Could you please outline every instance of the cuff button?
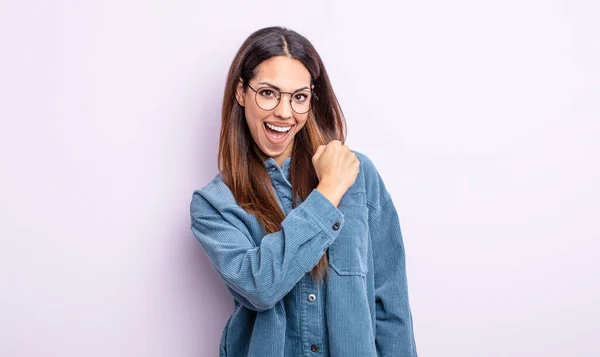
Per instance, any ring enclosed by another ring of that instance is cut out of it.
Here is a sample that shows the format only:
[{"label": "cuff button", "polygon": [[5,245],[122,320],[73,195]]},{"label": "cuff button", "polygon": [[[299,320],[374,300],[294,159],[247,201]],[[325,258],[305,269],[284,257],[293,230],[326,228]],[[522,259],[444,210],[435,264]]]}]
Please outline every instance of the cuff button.
[{"label": "cuff button", "polygon": [[332,227],[332,229],[337,231],[338,230],[340,226],[339,222],[335,222]]}]

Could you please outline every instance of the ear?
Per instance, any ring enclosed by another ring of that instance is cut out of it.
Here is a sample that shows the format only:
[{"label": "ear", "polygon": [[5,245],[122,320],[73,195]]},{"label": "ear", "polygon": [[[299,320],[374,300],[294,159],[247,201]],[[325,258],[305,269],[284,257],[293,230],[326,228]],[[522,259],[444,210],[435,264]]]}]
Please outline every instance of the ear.
[{"label": "ear", "polygon": [[245,97],[244,94],[244,89],[243,82],[241,78],[240,77],[236,86],[236,94],[235,92],[237,102],[240,106],[244,107],[245,103],[244,102]]}]

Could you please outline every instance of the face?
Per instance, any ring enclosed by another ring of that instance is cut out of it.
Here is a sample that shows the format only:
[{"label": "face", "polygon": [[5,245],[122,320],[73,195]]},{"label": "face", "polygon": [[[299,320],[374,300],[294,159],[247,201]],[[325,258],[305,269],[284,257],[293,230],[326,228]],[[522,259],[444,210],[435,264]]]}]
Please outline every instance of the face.
[{"label": "face", "polygon": [[[282,92],[295,93],[296,100],[302,100],[302,93],[306,93],[310,88],[310,73],[300,61],[283,56],[276,56],[262,62],[257,68],[257,73],[254,78],[249,81],[249,85],[260,92],[256,93],[250,88],[244,89],[241,80],[237,85],[236,96],[238,103],[244,107],[246,120],[253,139],[264,155],[263,161],[272,156],[281,168],[284,159],[291,156],[295,134],[300,131],[306,122],[309,113],[299,114],[294,111],[290,102],[290,94],[282,94],[278,105],[273,110],[264,110],[256,103],[255,96],[272,96],[270,89],[278,89]],[[302,88],[303,92],[296,92]]]}]

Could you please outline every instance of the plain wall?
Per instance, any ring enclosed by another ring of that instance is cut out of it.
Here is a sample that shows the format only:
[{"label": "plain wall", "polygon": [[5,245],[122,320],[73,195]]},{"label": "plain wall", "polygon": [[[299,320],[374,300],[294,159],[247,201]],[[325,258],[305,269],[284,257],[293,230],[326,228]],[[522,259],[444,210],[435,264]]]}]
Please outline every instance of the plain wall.
[{"label": "plain wall", "polygon": [[0,357],[48,356],[216,356],[222,329],[234,305],[231,297],[189,229],[189,204],[193,190],[204,186],[216,173],[216,158],[224,80],[232,58],[244,39],[253,31],[268,25],[285,25],[305,35],[321,53],[348,121],[348,146],[369,155],[381,173],[398,209],[406,245],[409,288],[418,350],[421,357],[531,357],[598,356],[600,312],[599,262],[600,168],[600,4],[596,1],[428,1],[424,2],[272,1],[3,1],[0,5],[0,188]]}]

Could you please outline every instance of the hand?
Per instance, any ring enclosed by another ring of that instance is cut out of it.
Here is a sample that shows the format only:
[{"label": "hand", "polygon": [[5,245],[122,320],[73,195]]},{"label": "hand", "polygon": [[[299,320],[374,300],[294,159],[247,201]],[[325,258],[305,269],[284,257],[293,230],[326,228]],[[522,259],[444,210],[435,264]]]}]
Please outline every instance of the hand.
[{"label": "hand", "polygon": [[353,185],[359,172],[360,166],[360,162],[354,153],[352,153],[347,145],[342,145],[339,140],[333,140],[326,145],[320,145],[312,158],[312,162],[319,180],[318,190],[334,204],[337,206],[342,197],[349,187]]}]

